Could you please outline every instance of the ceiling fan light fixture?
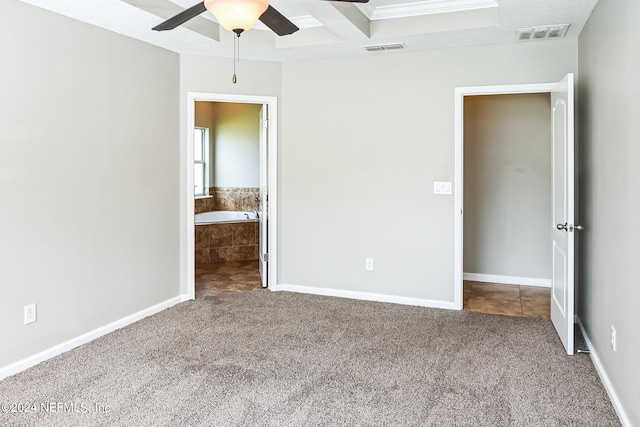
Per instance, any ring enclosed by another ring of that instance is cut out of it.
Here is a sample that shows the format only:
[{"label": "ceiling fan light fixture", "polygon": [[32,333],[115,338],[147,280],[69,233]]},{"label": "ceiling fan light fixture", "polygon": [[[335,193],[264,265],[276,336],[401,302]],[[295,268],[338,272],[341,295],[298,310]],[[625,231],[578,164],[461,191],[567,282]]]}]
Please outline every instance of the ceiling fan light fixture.
[{"label": "ceiling fan light fixture", "polygon": [[205,0],[204,4],[207,10],[214,15],[218,22],[226,29],[230,31],[240,30],[245,31],[253,27],[262,14],[266,11],[269,5],[267,0]]}]

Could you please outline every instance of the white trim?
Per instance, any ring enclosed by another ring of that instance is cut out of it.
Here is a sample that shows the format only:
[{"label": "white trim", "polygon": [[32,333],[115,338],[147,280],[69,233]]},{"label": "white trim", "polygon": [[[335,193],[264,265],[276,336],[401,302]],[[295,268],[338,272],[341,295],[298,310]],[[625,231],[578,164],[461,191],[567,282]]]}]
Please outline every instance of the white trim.
[{"label": "white trim", "polygon": [[551,279],[522,277],[499,275],[494,275],[463,272],[463,280],[466,280],[480,282],[495,283],[527,286],[544,287],[551,288]]},{"label": "white trim", "polygon": [[191,94],[188,94],[187,111],[187,169],[185,199],[187,225],[186,236],[181,237],[181,241],[186,238],[186,250],[187,260],[186,272],[187,294],[189,299],[195,299],[195,201],[193,173],[194,145],[193,141],[195,124],[195,98],[191,99]]},{"label": "white trim", "polygon": [[392,19],[454,12],[469,11],[490,8],[496,8],[500,5],[494,0],[429,0],[420,2],[381,6],[376,7],[370,4],[357,4],[366,16],[371,20],[375,20]]},{"label": "white trim", "polygon": [[542,93],[550,93],[557,83],[541,83],[539,84],[524,84],[466,87],[455,87],[454,92],[454,209],[454,300],[453,305],[456,310],[463,310],[463,188],[464,136],[464,96],[511,94]]},{"label": "white trim", "polygon": [[194,235],[195,231],[194,218],[193,169],[193,130],[195,126],[195,101],[239,103],[267,105],[268,120],[269,124],[268,133],[269,184],[268,189],[269,198],[268,209],[268,231],[269,235],[268,244],[269,261],[268,274],[269,288],[276,288],[278,257],[277,251],[278,233],[278,220],[278,196],[277,192],[278,184],[278,110],[277,97],[273,96],[242,95],[190,92],[187,95],[187,136],[188,140],[187,149],[187,187],[184,202],[187,207],[187,234],[186,238],[187,246],[187,292],[190,299],[195,299],[195,248]]},{"label": "white trim", "polygon": [[552,82],[550,83],[522,84],[506,85],[477,86],[469,87],[455,87],[455,93],[464,96],[490,95],[511,94],[518,94],[541,93],[549,93],[557,86],[558,82]]},{"label": "white trim", "polygon": [[631,427],[632,424],[624,409],[612,384],[588,336],[580,318],[577,316],[577,322],[581,330],[587,346],[590,352],[590,356],[603,385],[621,422],[624,427]]},{"label": "white trim", "polygon": [[406,305],[446,309],[455,309],[453,302],[432,300],[417,298],[364,292],[312,287],[299,285],[285,284],[280,284],[273,290],[328,296],[352,299],[391,303]]},{"label": "white trim", "polygon": [[454,111],[454,181],[453,185],[454,201],[454,304],[457,310],[463,310],[463,210],[463,171],[464,141],[463,137],[464,125],[464,97],[467,92],[462,88],[455,88]]},{"label": "white trim", "polygon": [[[310,28],[323,27],[324,25],[318,19],[311,15],[301,15],[303,16],[291,17],[290,16],[289,20],[294,23],[297,27],[301,29]],[[259,20],[252,28],[268,31],[271,31],[271,29],[261,22]]]},{"label": "white trim", "polygon": [[57,345],[9,365],[0,369],[0,380],[23,371],[31,367],[77,347],[90,342],[107,334],[136,322],[146,317],[150,316],[184,301],[188,299],[187,295],[182,295],[170,299],[115,321]]}]

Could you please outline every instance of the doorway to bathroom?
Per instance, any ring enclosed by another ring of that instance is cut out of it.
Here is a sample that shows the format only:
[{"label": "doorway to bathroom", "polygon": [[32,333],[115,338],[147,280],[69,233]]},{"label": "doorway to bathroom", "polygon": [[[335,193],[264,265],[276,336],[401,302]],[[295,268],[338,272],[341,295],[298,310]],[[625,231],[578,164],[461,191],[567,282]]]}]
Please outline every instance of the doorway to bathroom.
[{"label": "doorway to bathroom", "polygon": [[277,106],[275,97],[190,93],[188,107],[188,163],[190,202],[187,214],[189,233],[193,238],[189,245],[188,264],[191,269],[188,286],[192,299],[226,292],[236,292],[273,287],[277,276],[275,267],[277,235],[275,193],[277,174],[276,112]]}]

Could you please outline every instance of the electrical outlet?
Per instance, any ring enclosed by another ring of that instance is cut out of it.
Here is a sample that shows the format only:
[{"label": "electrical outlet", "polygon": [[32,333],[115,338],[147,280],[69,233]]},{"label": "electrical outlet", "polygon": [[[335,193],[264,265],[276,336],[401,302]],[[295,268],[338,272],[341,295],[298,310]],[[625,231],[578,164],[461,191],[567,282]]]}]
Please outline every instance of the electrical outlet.
[{"label": "electrical outlet", "polygon": [[37,308],[35,303],[31,304],[24,307],[24,324],[26,325],[37,321]]},{"label": "electrical outlet", "polygon": [[373,260],[373,258],[366,258],[365,261],[365,270],[368,271],[373,271],[374,267]]},{"label": "electrical outlet", "polygon": [[618,351],[617,350],[616,334],[616,330],[612,324],[611,329],[611,347],[614,352]]}]

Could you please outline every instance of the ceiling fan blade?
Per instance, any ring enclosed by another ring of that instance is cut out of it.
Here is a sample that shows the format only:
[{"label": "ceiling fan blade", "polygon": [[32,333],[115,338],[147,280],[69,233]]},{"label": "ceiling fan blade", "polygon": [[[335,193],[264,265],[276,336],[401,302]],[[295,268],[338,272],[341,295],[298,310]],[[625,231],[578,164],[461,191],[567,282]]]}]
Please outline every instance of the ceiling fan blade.
[{"label": "ceiling fan blade", "polygon": [[299,30],[299,28],[274,8],[269,5],[266,11],[260,16],[259,20],[276,33],[277,35],[282,36],[291,34]]},{"label": "ceiling fan blade", "polygon": [[160,31],[171,30],[204,12],[206,9],[204,2],[199,3],[187,9],[153,28],[153,30]]}]

